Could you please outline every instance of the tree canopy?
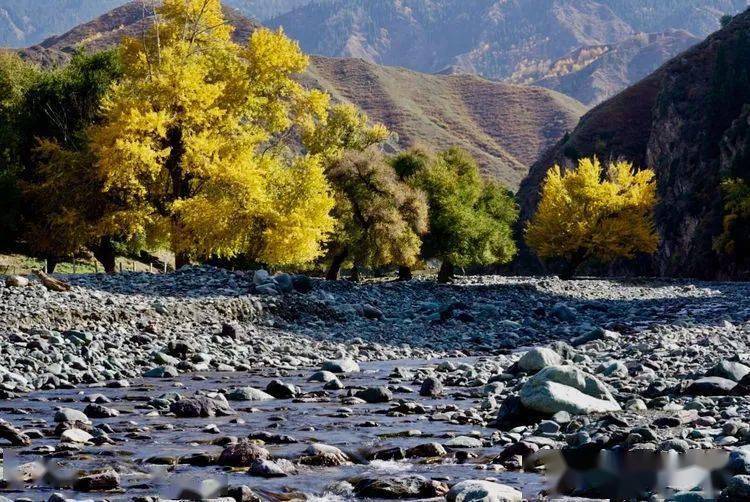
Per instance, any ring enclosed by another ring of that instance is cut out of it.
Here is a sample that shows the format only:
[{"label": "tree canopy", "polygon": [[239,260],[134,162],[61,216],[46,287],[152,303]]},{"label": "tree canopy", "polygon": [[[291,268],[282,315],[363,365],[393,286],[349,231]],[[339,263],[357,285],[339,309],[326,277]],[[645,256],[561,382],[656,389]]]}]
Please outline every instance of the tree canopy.
[{"label": "tree canopy", "polygon": [[91,149],[106,192],[117,191],[127,204],[108,219],[107,232],[132,236],[145,234],[149,243],[166,245],[175,252],[181,265],[190,257],[225,256],[244,253],[259,261],[277,265],[309,262],[321,254],[321,244],[334,225],[329,214],[333,204],[319,158],[310,155],[287,158],[271,147],[295,125],[324,116],[329,98],[319,91],[307,91],[291,77],[305,69],[309,59],[280,31],[256,30],[242,48],[231,40],[232,29],[224,20],[219,0],[164,0],[153,26],[142,39],[126,39],[121,46],[125,74],[103,101],[104,121],[90,131]]},{"label": "tree canopy", "polygon": [[408,152],[395,157],[393,161],[394,170],[412,185],[425,193],[429,204],[429,232],[424,239],[423,256],[427,259],[437,258],[443,262],[440,280],[448,280],[453,274],[453,266],[489,265],[506,263],[514,257],[517,249],[512,236],[512,228],[518,214],[518,209],[512,194],[499,184],[481,178],[476,161],[466,152],[457,148],[451,148],[431,158],[426,152],[416,151]]},{"label": "tree canopy", "polygon": [[654,227],[653,214],[656,201],[656,187],[653,170],[634,170],[631,163],[621,161],[608,164],[606,172],[597,158],[580,159],[578,168],[563,172],[558,165],[549,170],[541,190],[541,200],[534,216],[527,226],[525,236],[527,244],[543,259],[558,258],[564,260],[567,266],[564,275],[569,276],[584,262],[591,259],[608,263],[618,258],[632,258],[638,253],[652,253],[656,251],[659,239]]}]

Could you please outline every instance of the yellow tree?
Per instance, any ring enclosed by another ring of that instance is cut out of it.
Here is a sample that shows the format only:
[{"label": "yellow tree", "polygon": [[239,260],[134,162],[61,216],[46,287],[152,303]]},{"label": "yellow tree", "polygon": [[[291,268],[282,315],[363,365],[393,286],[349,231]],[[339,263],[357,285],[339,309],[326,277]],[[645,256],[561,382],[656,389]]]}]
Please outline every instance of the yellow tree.
[{"label": "yellow tree", "polygon": [[321,244],[334,225],[330,214],[333,204],[319,157],[311,155],[288,158],[274,147],[296,125],[324,117],[328,104],[327,94],[306,90],[291,77],[305,69],[309,61],[296,44],[279,31],[256,30],[244,47],[231,41],[232,28],[224,21],[220,0],[166,0],[156,11],[152,27],[141,38],[124,40],[121,50],[125,75],[103,101],[104,122],[90,131],[91,147],[107,191],[114,191],[124,198],[124,208],[106,220],[110,223],[103,231],[124,235],[146,235],[148,242],[170,247],[176,254],[178,267],[193,257],[230,256],[243,252],[253,259],[275,265],[304,263],[315,259],[321,253]]},{"label": "yellow tree", "polygon": [[610,162],[605,173],[598,159],[581,159],[577,168],[563,173],[558,165],[549,170],[541,190],[541,199],[536,213],[527,226],[525,236],[527,244],[543,259],[558,258],[563,260],[566,265],[563,275],[570,278],[580,265],[590,259],[607,262],[620,258],[631,258],[638,253],[652,253],[656,251],[659,240],[654,228],[653,215],[656,199],[656,188],[653,170],[635,171],[629,162]]}]

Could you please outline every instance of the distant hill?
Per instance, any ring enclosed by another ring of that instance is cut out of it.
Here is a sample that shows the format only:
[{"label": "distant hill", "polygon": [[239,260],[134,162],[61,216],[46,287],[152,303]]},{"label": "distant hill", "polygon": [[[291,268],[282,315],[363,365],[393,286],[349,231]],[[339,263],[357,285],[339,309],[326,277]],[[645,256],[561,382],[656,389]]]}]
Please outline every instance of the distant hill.
[{"label": "distant hill", "polygon": [[[748,5],[748,0],[379,0],[333,0],[321,3],[314,2],[268,21],[270,26],[283,26],[290,35],[299,40],[306,51],[326,56],[358,57],[377,64],[400,66],[428,73],[468,73],[513,83],[532,83],[556,71],[555,78],[538,83],[578,98],[583,97],[586,103],[595,104],[637,80],[673,56],[717,29],[722,14],[738,12]],[[558,63],[578,51],[585,51],[588,57],[567,68],[573,75],[567,80]],[[597,53],[596,47],[607,49]]]},{"label": "distant hill", "polygon": [[53,34],[65,32],[72,27],[89,20],[125,2],[121,0],[0,0],[0,47],[21,47],[33,44]]},{"label": "distant hill", "polygon": [[[568,97],[546,89],[493,82],[474,76],[447,76],[429,75],[399,68],[381,66],[354,59],[314,57],[310,69],[300,78],[309,85],[323,88],[339,100],[353,102],[366,111],[375,120],[382,121],[398,134],[401,148],[419,143],[436,149],[455,145],[462,146],[476,156],[486,174],[506,183],[512,189],[517,188],[532,163],[543,151],[557,142],[567,131],[572,129],[585,111],[583,105]],[[142,32],[145,23],[141,6],[135,2],[117,8],[62,35],[50,38],[37,45],[20,51],[23,57],[47,65],[63,63],[78,46],[93,52],[113,46],[125,35],[136,36]],[[225,15],[235,27],[235,39],[241,42],[259,25],[230,8],[225,8]]]},{"label": "distant hill", "polygon": [[648,34],[640,33],[615,44],[581,48],[555,61],[543,72],[530,81],[532,84],[556,90],[574,98],[585,104],[593,106],[613,96],[631,84],[647,76],[672,56],[680,53],[702,40],[686,31],[670,29],[664,32]]},{"label": "distant hill", "polygon": [[461,146],[473,154],[489,174],[512,187],[517,187],[538,155],[569,131],[585,109],[580,103],[566,96],[540,88],[503,84],[468,75],[456,76],[429,75],[399,68],[380,66],[357,59],[341,59],[314,57],[312,66],[305,77],[307,81],[330,92],[334,97],[355,103],[374,119],[385,123],[398,133],[404,145],[419,143],[438,148]]},{"label": "distant hill", "polygon": [[[225,5],[239,10],[243,15],[273,27],[281,26],[311,54],[332,57],[355,57],[376,64],[402,67],[430,74],[471,74],[515,84],[534,84],[562,92],[590,106],[595,105],[646,75],[664,62],[717,29],[722,15],[736,13],[747,7],[750,0],[223,0]],[[0,0],[0,46],[26,47],[63,33],[124,3],[128,0]]]},{"label": "distant hill", "polygon": [[[0,47],[18,48],[36,44],[47,38],[64,33],[76,26],[92,19],[128,2],[130,0],[0,0]],[[225,4],[237,8],[246,16],[263,21],[307,4],[314,0],[223,0]]]},{"label": "distant hill", "polygon": [[[588,112],[570,135],[548,151],[532,167],[519,192],[522,206],[522,224],[532,216],[538,203],[540,186],[549,167],[555,164],[570,168],[577,157],[596,155],[603,159],[624,158],[633,161],[637,166],[654,168],[657,176],[659,202],[655,221],[663,241],[652,263],[638,272],[653,272],[669,276],[716,277],[750,277],[750,257],[742,254],[732,257],[717,254],[713,248],[715,238],[721,233],[724,214],[721,181],[727,177],[750,178],[750,10],[737,16],[728,26],[664,65],[647,77]],[[535,262],[526,250],[521,264],[528,270],[533,270]]]}]

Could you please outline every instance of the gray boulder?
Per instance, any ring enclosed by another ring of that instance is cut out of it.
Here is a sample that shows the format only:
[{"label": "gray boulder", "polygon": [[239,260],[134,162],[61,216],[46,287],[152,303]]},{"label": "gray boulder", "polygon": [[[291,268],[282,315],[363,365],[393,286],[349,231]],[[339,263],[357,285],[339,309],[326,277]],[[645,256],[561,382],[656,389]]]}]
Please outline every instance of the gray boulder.
[{"label": "gray boulder", "polygon": [[595,377],[572,366],[550,366],[541,370],[524,384],[520,392],[520,399],[523,406],[534,411],[551,415],[561,411],[566,411],[574,415],[617,411],[621,409],[619,405],[614,399],[606,385]]},{"label": "gray boulder", "polygon": [[551,366],[557,366],[563,364],[563,359],[558,353],[551,349],[543,347],[537,347],[525,353],[518,362],[518,367],[525,372],[533,373],[537,372],[546,367]]},{"label": "gray boulder", "polygon": [[453,486],[447,495],[447,502],[468,502],[472,501],[491,502],[520,502],[524,499],[521,492],[509,486],[488,481],[478,480],[467,480],[459,483]]},{"label": "gray boulder", "polygon": [[736,381],[725,378],[714,376],[700,378],[694,381],[689,385],[685,391],[686,395],[699,396],[720,396],[729,394],[738,383]]},{"label": "gray boulder", "polygon": [[443,391],[443,385],[439,378],[433,377],[428,377],[423,380],[420,390],[420,396],[427,397],[436,397],[442,395]]},{"label": "gray boulder", "polygon": [[386,387],[381,386],[379,387],[371,387],[357,392],[355,396],[367,402],[373,404],[390,402],[393,398],[393,393]]},{"label": "gray boulder", "polygon": [[746,375],[750,373],[750,367],[738,362],[729,361],[723,360],[709,370],[706,374],[706,376],[712,376],[724,378],[738,382]]},{"label": "gray boulder", "polygon": [[332,360],[324,362],[320,370],[327,371],[338,374],[355,373],[359,372],[360,368],[358,364],[353,359],[349,358],[344,358],[336,360]]},{"label": "gray boulder", "polygon": [[242,387],[233,390],[227,394],[227,399],[233,401],[265,401],[274,399],[274,397],[262,390],[251,387]]}]

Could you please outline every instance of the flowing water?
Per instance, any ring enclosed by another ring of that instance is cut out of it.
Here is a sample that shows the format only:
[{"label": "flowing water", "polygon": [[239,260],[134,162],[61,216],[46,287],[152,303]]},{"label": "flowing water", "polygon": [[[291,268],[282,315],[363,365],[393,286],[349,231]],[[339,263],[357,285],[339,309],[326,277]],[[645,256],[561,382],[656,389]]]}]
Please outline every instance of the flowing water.
[{"label": "flowing water", "polygon": [[[140,495],[158,495],[164,498],[177,498],[186,485],[208,493],[210,485],[246,485],[272,499],[314,498],[343,499],[352,497],[339,483],[359,475],[380,476],[395,474],[415,474],[452,483],[467,479],[493,479],[521,490],[526,497],[533,497],[544,487],[538,474],[501,472],[479,469],[501,450],[500,446],[466,450],[472,455],[462,464],[451,454],[438,462],[422,463],[417,460],[366,462],[366,452],[394,447],[406,448],[428,442],[444,443],[449,437],[479,432],[484,438],[494,431],[472,425],[429,420],[430,414],[393,416],[386,414],[393,403],[343,405],[336,395],[307,402],[280,400],[257,402],[230,402],[237,416],[194,419],[159,416],[146,404],[149,399],[170,392],[191,395],[198,390],[211,391],[246,386],[264,389],[270,380],[278,378],[301,387],[304,393],[321,392],[323,383],[306,381],[314,370],[260,370],[249,373],[209,373],[162,380],[150,379],[135,381],[127,388],[84,387],[36,393],[0,403],[0,416],[21,429],[53,430],[55,409],[62,406],[82,410],[87,404],[81,401],[87,395],[101,392],[113,401],[107,405],[120,411],[119,417],[92,420],[94,425],[107,424],[115,431],[109,434],[115,443],[66,451],[55,437],[35,438],[30,448],[4,448],[5,473],[14,465],[46,459],[51,468],[84,472],[110,466],[121,474],[122,491],[105,494],[79,494],[40,482],[33,486],[19,486],[0,492],[11,499],[26,497],[33,500],[45,500],[56,491],[74,498],[94,498],[122,499]],[[219,466],[155,465],[144,460],[155,457],[179,457],[199,452],[220,453],[224,447],[211,443],[224,436],[246,437],[255,430],[293,436],[299,443],[266,446],[273,458],[296,459],[311,442],[337,446],[361,464],[331,468],[300,466],[297,474],[285,478],[265,479],[251,476],[241,470],[227,470]],[[441,361],[387,361],[361,364],[362,371],[342,379],[346,387],[387,385],[388,376],[395,367],[416,367],[436,364]],[[416,393],[394,393],[394,399],[417,400],[421,405],[439,407],[449,405],[467,408],[476,404],[476,399],[468,396],[465,389],[447,387],[444,398],[422,398]],[[394,436],[405,431],[420,430],[421,436]],[[209,423],[218,426],[220,434],[203,431]]]}]

